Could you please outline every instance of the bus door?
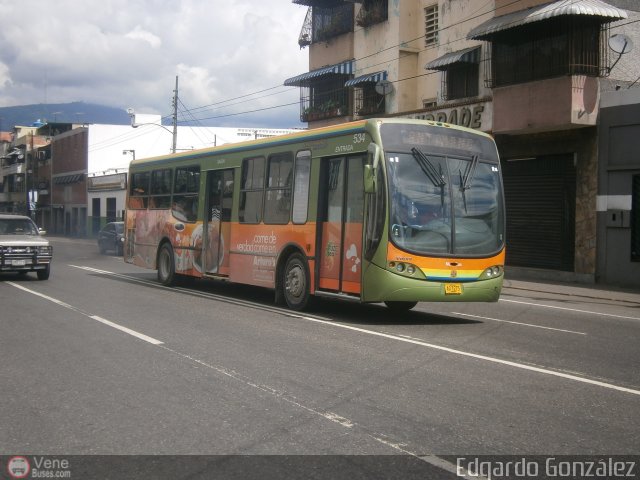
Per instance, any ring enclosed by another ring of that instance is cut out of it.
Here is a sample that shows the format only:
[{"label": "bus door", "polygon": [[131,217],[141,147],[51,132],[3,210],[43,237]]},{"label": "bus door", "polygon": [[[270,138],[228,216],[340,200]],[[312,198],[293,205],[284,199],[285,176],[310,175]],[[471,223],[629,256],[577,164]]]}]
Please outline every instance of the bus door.
[{"label": "bus door", "polygon": [[202,254],[201,254],[203,274],[229,276],[229,257],[231,217],[234,183],[234,169],[225,169],[223,170],[209,171],[207,175],[207,198],[203,231]]},{"label": "bus door", "polygon": [[324,290],[354,294],[360,294],[361,289],[363,221],[364,195],[363,175],[365,156],[349,156],[323,160],[321,165],[319,217],[318,229],[319,241],[319,251],[318,286],[320,290]]}]

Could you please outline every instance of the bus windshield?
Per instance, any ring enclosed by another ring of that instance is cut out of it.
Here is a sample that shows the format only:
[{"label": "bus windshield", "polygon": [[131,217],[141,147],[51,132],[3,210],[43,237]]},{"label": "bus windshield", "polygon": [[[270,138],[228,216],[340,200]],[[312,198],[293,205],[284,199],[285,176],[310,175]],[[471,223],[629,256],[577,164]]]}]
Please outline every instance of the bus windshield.
[{"label": "bus windshield", "polygon": [[504,211],[499,170],[496,156],[488,161],[474,152],[468,155],[446,155],[441,147],[432,153],[427,146],[420,145],[407,152],[387,152],[386,160],[389,183],[390,207],[390,237],[397,247],[416,254],[445,256],[449,255],[478,256],[493,254],[502,248],[504,240]]}]

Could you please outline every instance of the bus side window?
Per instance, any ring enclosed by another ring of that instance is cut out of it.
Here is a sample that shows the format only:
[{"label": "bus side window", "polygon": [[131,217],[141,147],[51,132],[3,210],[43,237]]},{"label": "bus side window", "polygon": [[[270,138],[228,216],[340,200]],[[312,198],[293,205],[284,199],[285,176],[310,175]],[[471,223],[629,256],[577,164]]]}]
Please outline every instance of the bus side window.
[{"label": "bus side window", "polygon": [[306,223],[308,216],[309,192],[309,187],[311,160],[311,151],[301,151],[296,155],[294,187],[292,220],[294,224],[302,224]]},{"label": "bus side window", "polygon": [[185,167],[176,168],[174,186],[174,191],[181,193],[178,195],[174,194],[171,208],[173,216],[180,221],[191,222],[195,221],[197,217],[198,203],[200,183],[200,168],[197,166]]},{"label": "bus side window", "polygon": [[171,203],[171,179],[172,173],[171,169],[164,169],[162,170],[156,170],[151,173],[151,184],[150,191],[151,195],[149,203],[149,208],[156,209],[165,209],[170,207]]},{"label": "bus side window", "polygon": [[264,222],[272,224],[286,224],[289,222],[291,202],[291,194],[293,179],[293,156],[291,152],[284,152],[270,155],[268,165],[267,183],[265,195]]},{"label": "bus side window", "polygon": [[253,158],[244,158],[242,164],[240,201],[239,210],[239,219],[240,223],[259,223],[262,219],[262,215],[264,191],[265,157],[255,157]]},{"label": "bus side window", "polygon": [[129,196],[129,208],[134,209],[147,209],[148,201],[150,178],[150,172],[141,172],[139,173],[132,173],[131,178]]}]

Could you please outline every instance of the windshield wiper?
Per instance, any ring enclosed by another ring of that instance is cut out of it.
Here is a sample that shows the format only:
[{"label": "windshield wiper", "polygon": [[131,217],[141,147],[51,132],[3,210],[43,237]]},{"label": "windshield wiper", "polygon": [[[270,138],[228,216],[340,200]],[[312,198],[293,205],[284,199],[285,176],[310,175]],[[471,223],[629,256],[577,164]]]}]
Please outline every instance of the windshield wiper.
[{"label": "windshield wiper", "polygon": [[460,187],[462,194],[463,204],[466,213],[467,211],[467,205],[465,191],[470,188],[474,177],[478,162],[479,158],[477,155],[474,155],[469,163],[465,169],[464,175],[461,170],[459,170],[460,182]]},{"label": "windshield wiper", "polygon": [[416,161],[425,174],[433,184],[434,186],[442,188],[446,185],[446,183],[441,173],[437,171],[437,170],[433,164],[423,152],[414,147],[411,151]]},{"label": "windshield wiper", "polygon": [[432,182],[435,187],[439,187],[441,192],[441,208],[444,214],[444,188],[446,184],[441,169],[439,173],[433,164],[425,154],[414,146],[411,151],[416,161],[429,180]]},{"label": "windshield wiper", "polygon": [[471,160],[465,169],[464,177],[460,171],[461,179],[461,186],[462,192],[470,188],[474,177],[479,158],[477,155],[474,155]]}]

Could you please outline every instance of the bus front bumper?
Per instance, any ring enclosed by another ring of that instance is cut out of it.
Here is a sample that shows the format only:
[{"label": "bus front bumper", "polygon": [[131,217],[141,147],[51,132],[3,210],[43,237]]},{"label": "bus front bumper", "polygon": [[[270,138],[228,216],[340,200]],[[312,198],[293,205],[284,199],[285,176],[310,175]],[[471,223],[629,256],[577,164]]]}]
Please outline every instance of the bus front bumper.
[{"label": "bus front bumper", "polygon": [[[399,275],[371,264],[365,273],[365,286],[362,298],[362,302],[400,301],[417,302],[498,302],[503,282],[503,275],[490,279],[471,282],[437,282],[411,278]],[[446,288],[446,286],[456,284],[458,288]]]}]

